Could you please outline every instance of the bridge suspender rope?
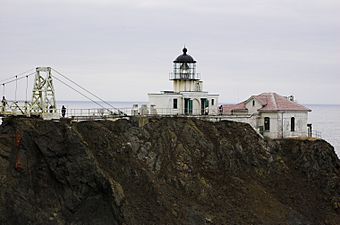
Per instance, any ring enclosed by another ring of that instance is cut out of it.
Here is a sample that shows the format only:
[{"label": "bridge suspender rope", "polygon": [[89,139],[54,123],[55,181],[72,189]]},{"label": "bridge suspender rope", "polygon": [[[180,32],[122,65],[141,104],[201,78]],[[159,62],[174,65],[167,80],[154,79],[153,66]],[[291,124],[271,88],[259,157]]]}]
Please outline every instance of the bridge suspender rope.
[{"label": "bridge suspender rope", "polygon": [[26,74],[26,96],[25,101],[27,104],[28,100],[28,77]]},{"label": "bridge suspender rope", "polygon": [[15,103],[17,100],[17,80],[18,82],[17,77],[16,75],[15,79],[16,77],[15,82]]},{"label": "bridge suspender rope", "polygon": [[35,72],[31,73],[27,75],[23,75],[23,76],[16,75],[12,77],[10,77],[1,81],[1,82],[3,89],[3,97],[5,97],[6,93],[6,86],[7,84],[15,82],[15,93],[14,100],[17,101],[17,90],[18,84],[17,82],[22,79],[27,78],[27,83],[28,81],[28,77],[35,74]]},{"label": "bridge suspender rope", "polygon": [[[27,110],[27,99],[24,106],[22,107],[20,103],[18,101],[18,91],[19,87],[18,85],[18,81],[23,79],[26,77],[27,83],[28,81],[28,77],[34,74],[35,74],[35,72],[28,74],[26,74],[32,71],[32,69],[21,73],[7,78],[0,81],[0,83],[3,89],[2,93],[3,95],[1,100],[0,109],[0,114],[1,116],[8,115],[27,115],[28,111]],[[9,101],[6,98],[6,85],[11,83],[15,83],[14,86],[14,99]]]},{"label": "bridge suspender rope", "polygon": [[[19,77],[15,76],[13,78],[2,80],[1,82],[3,86],[10,83],[15,82],[16,82],[30,76],[35,74],[35,72],[31,73],[30,74]],[[9,80],[7,81],[5,83],[5,80]]]},{"label": "bridge suspender rope", "polygon": [[[1,84],[3,85],[9,83],[11,83],[11,81],[15,81],[19,76],[19,80],[24,77],[27,76],[29,76],[33,74],[28,72],[30,72],[34,69],[31,69],[26,71],[12,76],[4,79],[0,81]],[[29,75],[25,75],[27,74],[29,73]],[[33,75],[35,73],[34,71]]]}]

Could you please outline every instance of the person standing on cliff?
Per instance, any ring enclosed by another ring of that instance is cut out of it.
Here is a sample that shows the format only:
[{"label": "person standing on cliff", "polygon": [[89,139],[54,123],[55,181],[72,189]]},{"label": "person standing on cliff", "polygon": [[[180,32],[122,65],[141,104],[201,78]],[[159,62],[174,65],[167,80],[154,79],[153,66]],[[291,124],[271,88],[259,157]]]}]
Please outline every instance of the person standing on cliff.
[{"label": "person standing on cliff", "polygon": [[4,97],[6,96],[2,96],[2,101],[1,99],[2,107],[1,111],[5,111],[6,106],[7,102],[6,98]]},{"label": "person standing on cliff", "polygon": [[64,118],[66,113],[66,108],[63,104],[61,111],[63,119]]},{"label": "person standing on cliff", "polygon": [[219,114],[222,115],[223,113],[223,105],[220,105],[219,108]]}]

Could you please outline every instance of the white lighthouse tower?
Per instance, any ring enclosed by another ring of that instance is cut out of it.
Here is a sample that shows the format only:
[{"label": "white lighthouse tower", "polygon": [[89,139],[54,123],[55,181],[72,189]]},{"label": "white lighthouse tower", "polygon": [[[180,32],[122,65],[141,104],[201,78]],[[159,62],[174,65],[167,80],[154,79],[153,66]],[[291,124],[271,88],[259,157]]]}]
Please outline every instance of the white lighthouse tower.
[{"label": "white lighthouse tower", "polygon": [[218,94],[210,94],[203,90],[203,81],[200,80],[200,75],[196,71],[196,62],[193,57],[187,54],[187,50],[184,46],[183,50],[183,54],[179,55],[173,62],[173,71],[170,75],[170,79],[173,83],[173,91],[163,91],[160,93],[148,93],[150,106],[157,114],[178,115],[214,115],[218,113],[217,107],[218,103]]},{"label": "white lighthouse tower", "polygon": [[199,74],[196,73],[196,61],[191,56],[187,54],[187,49],[183,47],[183,54],[177,57],[174,61],[174,68],[172,73],[170,73],[170,80],[173,80],[173,88],[175,92],[182,92],[200,90],[202,86],[197,86],[203,82],[200,82]]}]

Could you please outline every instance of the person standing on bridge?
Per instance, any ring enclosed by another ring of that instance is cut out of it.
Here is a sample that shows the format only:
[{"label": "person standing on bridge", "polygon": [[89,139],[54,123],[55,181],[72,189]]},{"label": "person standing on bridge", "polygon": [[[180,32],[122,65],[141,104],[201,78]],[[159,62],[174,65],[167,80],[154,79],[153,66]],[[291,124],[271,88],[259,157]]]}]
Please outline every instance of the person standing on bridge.
[{"label": "person standing on bridge", "polygon": [[66,113],[66,108],[63,104],[61,111],[63,119],[64,118]]}]

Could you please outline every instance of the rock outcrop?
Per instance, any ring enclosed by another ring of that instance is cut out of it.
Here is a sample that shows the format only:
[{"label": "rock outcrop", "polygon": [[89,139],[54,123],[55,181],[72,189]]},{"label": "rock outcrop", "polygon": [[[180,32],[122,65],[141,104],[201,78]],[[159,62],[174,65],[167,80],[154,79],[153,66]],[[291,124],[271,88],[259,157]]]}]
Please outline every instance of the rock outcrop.
[{"label": "rock outcrop", "polygon": [[[150,119],[146,121],[121,120],[115,121],[91,121],[75,123],[65,120],[57,122],[23,118],[5,119],[0,129],[0,224],[76,224],[152,225],[183,224],[193,225],[216,224],[288,224],[340,224],[340,162],[335,153],[333,147],[323,140],[301,140],[295,139],[273,140],[264,140],[247,124],[224,121],[213,123],[194,119],[174,118]],[[16,132],[21,135],[22,140],[18,148],[15,142]]]}]

